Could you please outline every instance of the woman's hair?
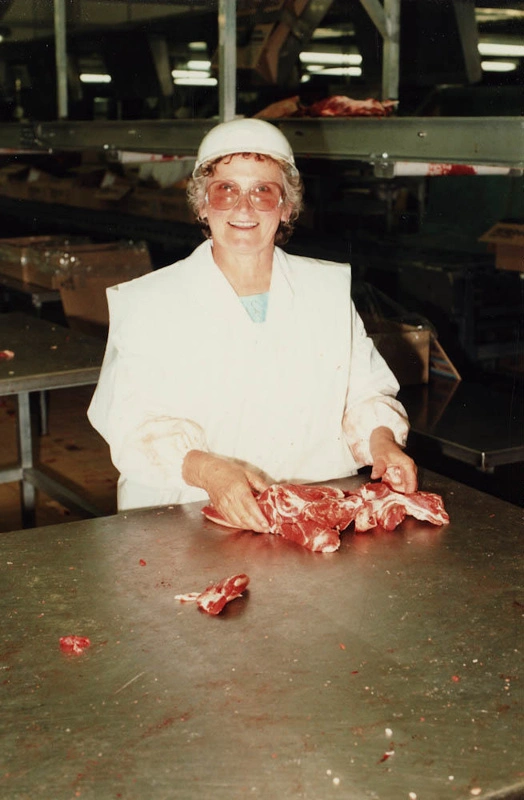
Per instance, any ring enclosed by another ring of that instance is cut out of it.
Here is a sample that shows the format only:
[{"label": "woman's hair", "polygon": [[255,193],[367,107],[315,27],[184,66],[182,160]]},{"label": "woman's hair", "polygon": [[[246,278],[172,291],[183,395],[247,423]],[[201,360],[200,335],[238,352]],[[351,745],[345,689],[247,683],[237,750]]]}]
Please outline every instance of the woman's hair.
[{"label": "woman's hair", "polygon": [[211,238],[211,231],[207,219],[201,217],[200,213],[205,201],[207,179],[215,174],[217,164],[222,161],[229,163],[234,155],[241,155],[246,158],[255,156],[256,160],[262,161],[267,159],[275,162],[281,168],[283,184],[283,202],[292,209],[287,221],[281,221],[275,236],[275,245],[280,246],[285,244],[291,236],[296,221],[303,207],[303,183],[301,178],[286,162],[256,153],[241,153],[227,155],[208,162],[201,167],[197,176],[193,176],[189,179],[187,187],[187,197],[189,205],[196,217],[205,236]]}]

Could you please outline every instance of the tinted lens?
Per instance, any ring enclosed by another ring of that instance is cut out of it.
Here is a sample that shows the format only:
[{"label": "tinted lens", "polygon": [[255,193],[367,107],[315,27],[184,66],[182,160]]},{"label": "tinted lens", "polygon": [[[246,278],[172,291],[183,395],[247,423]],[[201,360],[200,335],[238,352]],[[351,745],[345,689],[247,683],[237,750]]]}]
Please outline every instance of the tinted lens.
[{"label": "tinted lens", "polygon": [[215,181],[210,184],[207,191],[207,200],[212,208],[219,210],[228,210],[233,208],[239,201],[241,195],[247,193],[254,208],[261,211],[272,211],[276,209],[281,202],[282,196],[282,191],[280,185],[274,182],[260,182],[252,185],[249,190],[244,193],[236,182],[228,181]]},{"label": "tinted lens", "polygon": [[272,182],[254,184],[249,191],[249,196],[252,203],[257,209],[264,211],[272,211],[279,205],[282,196],[279,184]]}]

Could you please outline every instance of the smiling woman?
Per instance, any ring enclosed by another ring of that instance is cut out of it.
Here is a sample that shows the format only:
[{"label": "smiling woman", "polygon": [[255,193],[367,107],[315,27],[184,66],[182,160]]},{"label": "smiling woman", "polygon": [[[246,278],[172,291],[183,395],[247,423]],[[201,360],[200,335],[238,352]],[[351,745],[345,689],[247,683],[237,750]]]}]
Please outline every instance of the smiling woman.
[{"label": "smiling woman", "polygon": [[289,237],[302,205],[302,184],[288,140],[273,124],[257,119],[241,119],[215,126],[202,141],[187,196],[207,239],[186,259],[142,278],[107,290],[111,324],[102,373],[89,410],[90,421],[110,445],[113,462],[119,471],[118,506],[123,509],[208,499],[232,527],[268,531],[268,523],[253,496],[275,482],[319,482],[354,474],[361,466],[372,465],[372,479],[395,474],[397,492],[414,492],[417,486],[416,466],[403,449],[409,429],[405,411],[396,398],[398,383],[368,336],[351,300],[351,274],[349,266],[286,254],[280,247]]}]

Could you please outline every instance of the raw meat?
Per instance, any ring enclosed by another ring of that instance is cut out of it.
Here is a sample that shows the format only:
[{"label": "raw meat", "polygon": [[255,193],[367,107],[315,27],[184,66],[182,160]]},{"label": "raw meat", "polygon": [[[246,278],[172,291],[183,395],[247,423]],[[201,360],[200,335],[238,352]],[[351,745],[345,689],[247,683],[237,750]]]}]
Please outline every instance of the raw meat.
[{"label": "raw meat", "polygon": [[[392,491],[385,483],[378,482],[365,484],[359,489],[358,494],[362,502],[358,507],[354,519],[356,532],[364,532],[379,525],[386,530],[394,530],[408,514],[420,520],[430,522],[436,525],[441,525],[449,522],[449,516],[445,510],[442,499],[439,495],[426,492],[417,492],[409,494],[404,494]],[[349,494],[349,497],[353,503],[354,494]]]},{"label": "raw meat", "polygon": [[[259,506],[270,525],[271,532],[297,543],[314,552],[334,552],[339,548],[340,542],[339,532],[345,530],[353,521],[355,532],[364,532],[379,526],[388,531],[394,530],[407,515],[439,526],[450,521],[440,496],[432,493],[422,492],[403,494],[393,490],[384,482],[366,483],[354,492],[346,492],[330,487],[283,484],[274,484],[256,497]],[[209,505],[202,509],[203,514],[212,521],[225,526],[232,527],[213,506]]]},{"label": "raw meat", "polygon": [[77,655],[81,654],[85,649],[89,647],[91,643],[89,638],[72,635],[60,637],[60,649],[64,652],[71,653]]},{"label": "raw meat", "polygon": [[303,109],[303,116],[320,117],[376,116],[389,116],[393,111],[396,105],[396,101],[385,101],[381,102],[372,98],[368,98],[364,100],[358,100],[350,98],[346,96],[335,95],[335,96],[323,99]]},{"label": "raw meat", "polygon": [[249,583],[249,577],[245,574],[240,574],[223,579],[215,584],[211,584],[203,593],[195,592],[177,595],[174,598],[182,602],[196,602],[199,608],[211,615],[216,615],[220,613],[228,602],[242,595]]},{"label": "raw meat", "polygon": [[[259,505],[270,525],[271,532],[297,543],[315,552],[332,552],[338,549],[340,542],[338,531],[349,524],[348,507],[339,505],[345,494],[340,489],[302,485],[274,484],[256,497]],[[223,518],[213,506],[207,505],[202,510],[203,514],[212,521],[225,526],[234,527]]]},{"label": "raw meat", "polygon": [[283,484],[274,484],[258,496],[257,502],[269,523],[271,532],[298,543],[314,552],[334,552],[340,545],[339,531],[344,521],[341,516],[340,500],[345,496],[341,490],[329,487]]},{"label": "raw meat", "polygon": [[281,100],[271,104],[255,114],[255,118],[263,118],[270,119],[286,117],[331,117],[390,116],[393,112],[397,105],[397,101],[379,101],[373,98],[369,98],[362,100],[340,95],[325,98],[308,106],[301,104],[300,97],[295,95]]},{"label": "raw meat", "polygon": [[14,352],[9,350],[1,350],[0,353],[0,360],[10,360],[14,358]]}]

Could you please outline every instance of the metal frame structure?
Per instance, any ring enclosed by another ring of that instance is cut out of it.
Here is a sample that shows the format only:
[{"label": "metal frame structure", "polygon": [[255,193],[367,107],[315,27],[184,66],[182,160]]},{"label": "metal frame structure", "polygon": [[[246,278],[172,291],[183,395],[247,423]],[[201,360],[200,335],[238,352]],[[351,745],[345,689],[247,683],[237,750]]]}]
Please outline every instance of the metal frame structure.
[{"label": "metal frame structure", "polygon": [[[287,118],[273,121],[289,139],[296,156],[300,158],[319,158],[363,161],[388,167],[398,161],[411,161],[498,165],[519,169],[524,168],[524,117],[410,117],[368,118],[297,119]],[[122,150],[194,158],[201,138],[217,123],[216,119],[200,120],[160,120],[77,122],[60,121],[39,123],[34,126],[0,123],[0,143],[14,151],[40,147],[43,151],[100,150],[113,155]]]},{"label": "metal frame structure", "polygon": [[35,492],[37,488],[58,500],[66,506],[99,517],[101,511],[64,481],[49,472],[38,460],[38,448],[32,431],[30,401],[30,394],[34,392],[44,393],[49,390],[96,384],[99,374],[103,356],[104,342],[34,317],[18,313],[2,315],[1,327],[5,342],[9,341],[15,353],[15,367],[11,367],[9,362],[5,362],[0,370],[0,396],[17,396],[17,419],[18,463],[0,470],[0,483],[20,482],[22,522],[24,527],[33,527],[35,516]]},{"label": "metal frame structure", "polygon": [[[363,161],[374,164],[380,177],[393,177],[395,162],[400,161],[491,165],[520,169],[524,168],[524,119],[520,117],[395,117],[387,118],[315,119],[288,119],[273,120],[289,138],[297,157]],[[193,158],[201,138],[216,122],[232,119],[235,115],[236,39],[236,0],[219,0],[219,120],[161,120],[69,122],[63,119],[56,122],[0,124],[0,148],[4,152],[99,150],[113,154],[128,151]],[[392,98],[398,97],[398,78],[400,26],[399,17],[400,0],[385,0],[384,5],[376,0],[359,0],[384,39],[383,95]],[[57,40],[57,49],[59,116],[64,116],[63,82],[64,53]],[[56,29],[63,40],[65,34],[61,0],[55,0]]]}]

